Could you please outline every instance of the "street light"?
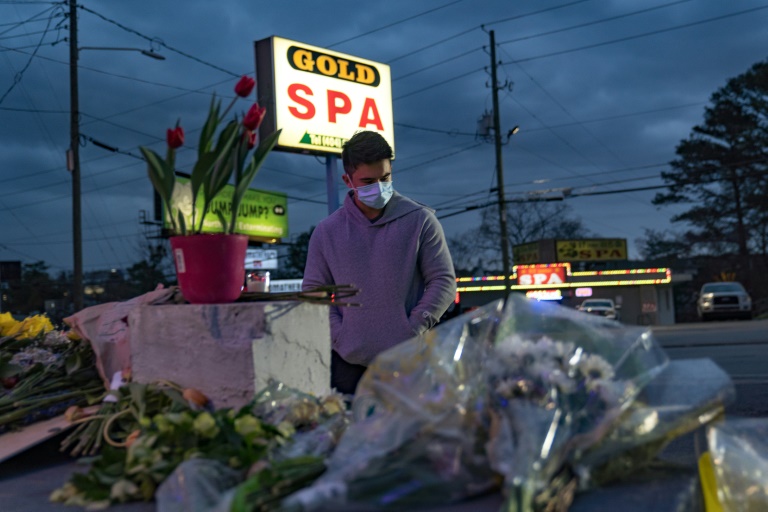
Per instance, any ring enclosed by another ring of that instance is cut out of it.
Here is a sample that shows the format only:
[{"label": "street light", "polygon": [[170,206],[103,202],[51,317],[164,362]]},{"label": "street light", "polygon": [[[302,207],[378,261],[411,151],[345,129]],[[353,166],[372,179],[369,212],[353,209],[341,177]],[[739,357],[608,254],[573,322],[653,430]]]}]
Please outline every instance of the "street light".
[{"label": "street light", "polygon": [[80,141],[79,118],[78,59],[80,50],[137,51],[147,56],[160,60],[165,60],[163,56],[152,51],[138,48],[108,47],[78,47],[77,12],[77,0],[69,0],[69,27],[70,87],[70,147],[67,153],[67,168],[72,174],[72,210],[73,232],[73,304],[76,312],[83,308],[83,274],[82,241],[81,196],[79,145]]}]

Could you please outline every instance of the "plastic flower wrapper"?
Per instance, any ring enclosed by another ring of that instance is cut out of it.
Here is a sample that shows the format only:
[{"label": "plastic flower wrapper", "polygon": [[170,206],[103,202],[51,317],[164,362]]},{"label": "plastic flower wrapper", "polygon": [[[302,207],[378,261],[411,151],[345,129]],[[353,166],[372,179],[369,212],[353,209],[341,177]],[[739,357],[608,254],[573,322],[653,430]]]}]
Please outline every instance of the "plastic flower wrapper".
[{"label": "plastic flower wrapper", "polygon": [[502,301],[496,301],[484,307],[441,324],[425,334],[402,343],[377,356],[360,381],[352,406],[354,419],[326,464],[328,469],[313,485],[288,497],[283,503],[285,510],[382,510],[420,509],[425,506],[451,502],[486,491],[499,483],[484,454],[485,440],[481,420],[484,379],[482,367],[487,344],[498,324]]},{"label": "plastic flower wrapper", "polygon": [[732,402],[735,396],[734,386],[728,374],[710,359],[672,360],[665,369],[642,390],[611,431],[599,442],[583,454],[576,463],[576,470],[579,475],[581,488],[600,485],[627,477],[649,462],[676,438],[712,422],[723,415],[725,407]]},{"label": "plastic flower wrapper", "polygon": [[156,492],[155,498],[157,505],[157,512],[209,512],[219,501],[223,493],[239,484],[242,480],[241,472],[237,471],[218,461],[204,458],[195,458],[180,463],[169,477],[165,479]]},{"label": "plastic flower wrapper", "polygon": [[309,430],[314,428],[322,422],[335,415],[344,413],[346,406],[341,395],[337,393],[330,393],[323,397],[318,397],[288,386],[271,378],[266,387],[254,395],[253,403],[253,413],[265,422],[277,427],[298,430]]},{"label": "plastic flower wrapper", "polygon": [[707,440],[715,472],[717,495],[723,512],[763,512],[768,509],[768,487],[766,487],[766,475],[768,475],[768,419],[764,418],[745,419],[730,419],[707,428]]},{"label": "plastic flower wrapper", "polygon": [[535,496],[544,491],[566,462],[575,458],[602,438],[645,385],[665,367],[668,359],[645,329],[634,328],[557,305],[528,299],[518,294],[511,294],[507,301],[494,343],[484,369],[488,384],[488,413],[490,417],[490,438],[486,446],[491,466],[504,477],[504,488],[507,499],[505,510],[521,512],[534,510]]},{"label": "plastic flower wrapper", "polygon": [[271,378],[267,386],[255,395],[253,409],[254,414],[264,421],[276,427],[283,432],[290,435],[289,439],[272,454],[272,460],[280,460],[303,456],[311,456],[326,457],[332,452],[351,420],[351,414],[347,409],[342,395],[334,392],[322,397],[317,397],[288,386]]}]

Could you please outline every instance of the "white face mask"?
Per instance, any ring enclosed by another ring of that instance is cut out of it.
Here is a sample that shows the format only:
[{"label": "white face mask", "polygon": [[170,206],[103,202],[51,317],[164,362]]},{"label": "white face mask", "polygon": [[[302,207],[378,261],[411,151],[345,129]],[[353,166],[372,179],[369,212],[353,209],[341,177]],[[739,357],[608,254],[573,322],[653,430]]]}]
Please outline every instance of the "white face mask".
[{"label": "white face mask", "polygon": [[358,200],[365,205],[374,209],[382,209],[386,205],[393,195],[393,186],[392,181],[383,181],[356,188]]}]

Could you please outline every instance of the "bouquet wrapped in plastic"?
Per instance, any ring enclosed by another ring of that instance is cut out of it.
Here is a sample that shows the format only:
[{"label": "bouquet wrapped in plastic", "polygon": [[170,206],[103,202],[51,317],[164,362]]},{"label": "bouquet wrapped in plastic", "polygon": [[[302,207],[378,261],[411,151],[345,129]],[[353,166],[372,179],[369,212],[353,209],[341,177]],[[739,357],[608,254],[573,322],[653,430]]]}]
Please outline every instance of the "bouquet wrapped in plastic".
[{"label": "bouquet wrapped in plastic", "polygon": [[[249,444],[263,447],[262,456],[256,460],[249,458],[249,465],[233,470],[221,461],[202,457],[184,461],[176,467],[174,471],[161,485],[156,495],[159,512],[182,512],[224,510],[228,512],[245,512],[277,510],[283,497],[310,484],[325,471],[324,459],[331,453],[349,422],[349,415],[341,395],[333,393],[320,397],[308,394],[272,379],[254,398],[253,402],[241,410],[252,414],[251,421],[235,420],[235,433],[230,434],[230,442],[237,443],[236,434],[247,435]],[[262,430],[278,433],[273,443],[255,434]],[[223,413],[228,419],[241,413],[231,410]],[[260,424],[252,420],[257,417]]]},{"label": "bouquet wrapped in plastic", "polygon": [[768,419],[762,418],[752,419],[732,419],[710,426],[707,433],[708,443],[714,468],[718,500],[723,512],[760,512],[768,510],[768,490],[766,486],[766,475],[768,475]]},{"label": "bouquet wrapped in plastic", "polygon": [[327,463],[328,471],[311,486],[289,497],[284,504],[288,509],[296,508],[310,510],[320,507],[336,510],[416,509],[454,501],[497,487],[498,479],[487,462],[484,446],[487,432],[482,427],[484,379],[483,368],[486,346],[497,326],[502,306],[499,301],[445,323],[424,335],[401,344],[379,355],[362,378],[352,405],[355,422],[350,425]]},{"label": "bouquet wrapped in plastic", "polygon": [[581,488],[597,486],[632,475],[637,470],[652,461],[673,440],[710,423],[724,415],[726,406],[733,401],[735,394],[733,383],[727,373],[709,359],[686,359],[671,361],[661,374],[644,388],[620,419],[615,427],[599,442],[582,455],[576,463]]},{"label": "bouquet wrapped in plastic", "polygon": [[353,406],[355,418],[327,463],[328,469],[312,486],[289,497],[285,505],[311,509],[322,505],[336,510],[411,509],[457,501],[501,486],[505,491],[508,510],[534,510],[536,496],[541,494],[559,471],[605,435],[644,386],[662,370],[668,361],[646,329],[625,327],[620,324],[555,305],[533,301],[513,293],[503,307],[501,300],[449,321],[422,336],[396,346],[376,358],[360,382]]},{"label": "bouquet wrapped in plastic", "polygon": [[666,357],[646,329],[627,326],[548,303],[529,300],[514,294],[509,297],[485,367],[490,423],[487,453],[492,467],[504,477],[504,490],[507,500],[505,510],[529,511],[537,508],[536,499],[566,464],[578,459],[584,451],[603,438],[638,394],[667,364]]}]

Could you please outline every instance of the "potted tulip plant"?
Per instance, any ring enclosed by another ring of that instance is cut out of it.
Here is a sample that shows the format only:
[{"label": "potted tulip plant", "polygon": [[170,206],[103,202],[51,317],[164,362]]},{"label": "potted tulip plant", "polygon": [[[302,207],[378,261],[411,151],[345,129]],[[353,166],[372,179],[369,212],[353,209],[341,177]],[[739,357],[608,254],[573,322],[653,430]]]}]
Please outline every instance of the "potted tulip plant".
[{"label": "potted tulip plant", "polygon": [[[164,206],[173,234],[170,238],[179,286],[185,299],[192,303],[214,303],[231,302],[239,298],[244,280],[244,266],[248,237],[237,233],[237,216],[241,202],[263,162],[276,144],[280,130],[273,133],[256,145],[257,131],[267,110],[255,102],[242,117],[236,115],[224,125],[225,117],[239,99],[249,97],[255,85],[255,80],[244,75],[235,86],[236,95],[225,110],[221,113],[221,101],[213,97],[206,120],[201,131],[198,147],[198,155],[188,182],[180,183],[175,174],[175,151],[184,145],[184,131],[178,122],[175,127],[167,130],[167,149],[165,159],[149,148],[140,147],[148,166],[149,177]],[[215,233],[203,233],[206,218],[216,197],[232,179],[234,187],[228,216],[216,209],[220,229]],[[202,206],[197,206],[201,196]]]}]

